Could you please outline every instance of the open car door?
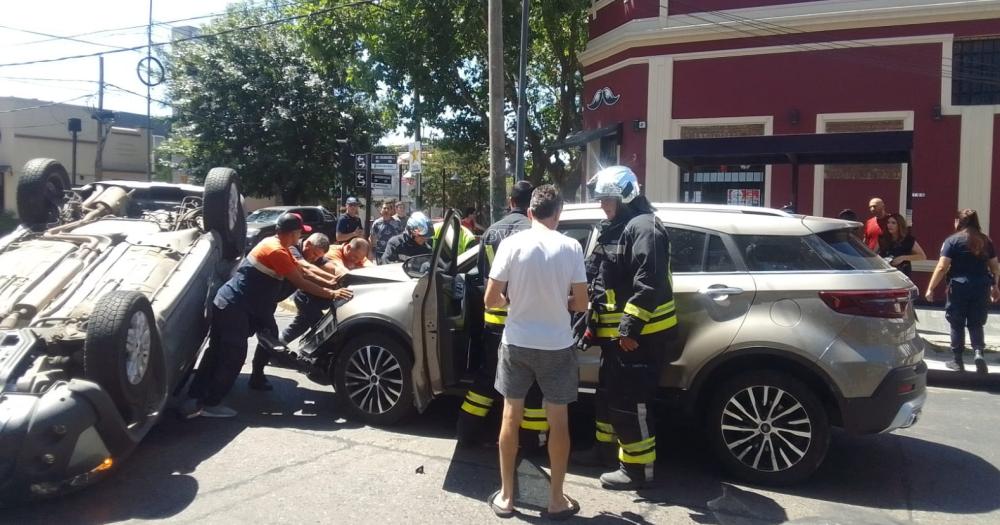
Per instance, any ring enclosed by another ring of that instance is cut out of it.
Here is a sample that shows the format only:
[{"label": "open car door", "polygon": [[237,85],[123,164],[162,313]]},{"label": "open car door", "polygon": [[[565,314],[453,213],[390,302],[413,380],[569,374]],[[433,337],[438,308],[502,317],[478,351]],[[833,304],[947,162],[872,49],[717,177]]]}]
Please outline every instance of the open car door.
[{"label": "open car door", "polygon": [[458,273],[459,221],[453,211],[448,211],[434,247],[427,273],[421,279],[415,288],[413,298],[414,310],[412,331],[414,344],[414,361],[413,376],[417,409],[422,411],[433,397],[442,394],[448,386],[456,384],[464,370],[468,358],[469,328],[467,318],[469,290],[464,275]]}]

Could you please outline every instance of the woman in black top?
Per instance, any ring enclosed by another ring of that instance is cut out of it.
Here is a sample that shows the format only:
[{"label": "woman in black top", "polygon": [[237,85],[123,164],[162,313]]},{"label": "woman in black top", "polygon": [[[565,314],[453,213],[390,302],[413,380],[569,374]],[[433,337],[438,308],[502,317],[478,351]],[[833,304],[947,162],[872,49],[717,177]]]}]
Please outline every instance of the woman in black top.
[{"label": "woman in black top", "polygon": [[974,351],[977,372],[984,374],[988,371],[983,355],[985,345],[983,328],[988,316],[988,302],[1000,300],[1000,267],[991,240],[982,233],[976,210],[966,209],[960,212],[956,221],[956,233],[947,238],[942,246],[940,259],[931,278],[925,297],[931,303],[934,299],[934,290],[947,274],[949,281],[945,311],[951,334],[951,347],[955,360],[947,365],[951,370],[964,371],[962,355],[964,348],[964,332],[967,325]]},{"label": "woman in black top", "polygon": [[885,258],[891,258],[890,264],[898,269],[910,278],[912,271],[912,262],[926,259],[925,252],[909,231],[905,218],[897,213],[888,215],[885,232],[879,241],[879,255]]}]

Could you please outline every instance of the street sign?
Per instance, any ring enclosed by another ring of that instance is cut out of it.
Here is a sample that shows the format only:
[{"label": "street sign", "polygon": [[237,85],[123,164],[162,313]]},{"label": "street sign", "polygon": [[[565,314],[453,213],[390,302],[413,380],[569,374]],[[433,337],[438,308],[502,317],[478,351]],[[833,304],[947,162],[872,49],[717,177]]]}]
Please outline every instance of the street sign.
[{"label": "street sign", "polygon": [[366,173],[362,172],[358,172],[360,173],[356,173],[356,184],[359,188],[363,188],[366,187]]},{"label": "street sign", "polygon": [[376,173],[372,172],[372,187],[380,189],[392,189],[393,185],[393,175],[389,174],[381,173]]},{"label": "street sign", "polygon": [[397,172],[397,156],[394,154],[372,154],[372,170],[380,172],[393,173],[393,174]]},{"label": "street sign", "polygon": [[365,172],[367,169],[367,155],[365,154],[355,155],[355,170],[359,172]]}]

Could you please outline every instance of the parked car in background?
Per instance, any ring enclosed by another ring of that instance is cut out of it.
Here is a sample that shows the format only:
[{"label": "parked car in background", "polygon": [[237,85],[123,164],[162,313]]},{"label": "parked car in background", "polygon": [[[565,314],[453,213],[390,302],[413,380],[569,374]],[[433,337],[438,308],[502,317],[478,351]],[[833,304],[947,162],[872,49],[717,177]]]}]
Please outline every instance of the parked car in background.
[{"label": "parked car in background", "polygon": [[227,167],[210,170],[203,186],[104,180],[73,189],[63,165],[53,159],[37,159],[27,162],[17,184],[17,206],[21,226],[0,239],[0,505],[29,498],[49,496],[86,486],[114,471],[157,422],[172,393],[186,380],[207,332],[210,300],[244,251],[245,219],[237,174]]},{"label": "parked car in background", "polygon": [[276,206],[258,209],[247,216],[246,250],[250,250],[254,246],[262,239],[275,234],[277,218],[284,213],[297,213],[301,215],[304,223],[312,228],[314,232],[324,233],[330,237],[331,242],[335,242],[337,215],[322,206]]},{"label": "parked car in background", "polygon": [[[813,473],[825,458],[832,425],[857,434],[886,432],[914,425],[925,401],[926,369],[912,305],[913,283],[864,246],[852,234],[854,223],[759,208],[659,203],[657,213],[670,234],[673,282],[679,322],[676,344],[663,350],[669,354],[661,379],[661,395],[673,419],[682,414],[701,421],[719,459],[736,476],[753,482],[779,484],[801,481]],[[355,296],[326,317],[304,338],[300,353],[331,374],[335,391],[353,417],[371,424],[392,424],[417,411],[423,411],[435,396],[465,391],[482,323],[482,278],[476,270],[477,248],[458,255],[458,221],[450,213],[433,255],[414,257],[403,263],[353,271],[346,280]],[[595,248],[597,225],[604,215],[596,204],[566,206],[558,230],[580,242],[586,254]],[[590,347],[579,355],[582,386],[597,385],[600,347]]]}]

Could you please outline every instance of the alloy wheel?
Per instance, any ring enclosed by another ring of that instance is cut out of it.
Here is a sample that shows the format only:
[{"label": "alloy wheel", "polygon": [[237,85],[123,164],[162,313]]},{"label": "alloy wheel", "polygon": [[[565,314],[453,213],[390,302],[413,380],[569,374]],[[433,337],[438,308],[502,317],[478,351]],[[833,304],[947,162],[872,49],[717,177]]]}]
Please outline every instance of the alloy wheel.
[{"label": "alloy wheel", "polygon": [[735,458],[743,464],[755,470],[766,472],[775,472],[788,469],[799,463],[807,455],[813,438],[812,423],[808,412],[801,402],[788,392],[775,386],[755,385],[736,392],[726,403],[720,422],[724,444]]},{"label": "alloy wheel", "polygon": [[151,350],[151,330],[146,315],[141,312],[135,312],[130,319],[126,339],[126,375],[131,384],[138,385],[146,374],[149,362]]},{"label": "alloy wheel", "polygon": [[372,414],[382,414],[390,410],[398,403],[402,393],[403,383],[402,368],[398,360],[388,349],[375,345],[367,345],[359,348],[352,354],[345,371],[345,384],[348,396],[355,405],[365,412]]}]

